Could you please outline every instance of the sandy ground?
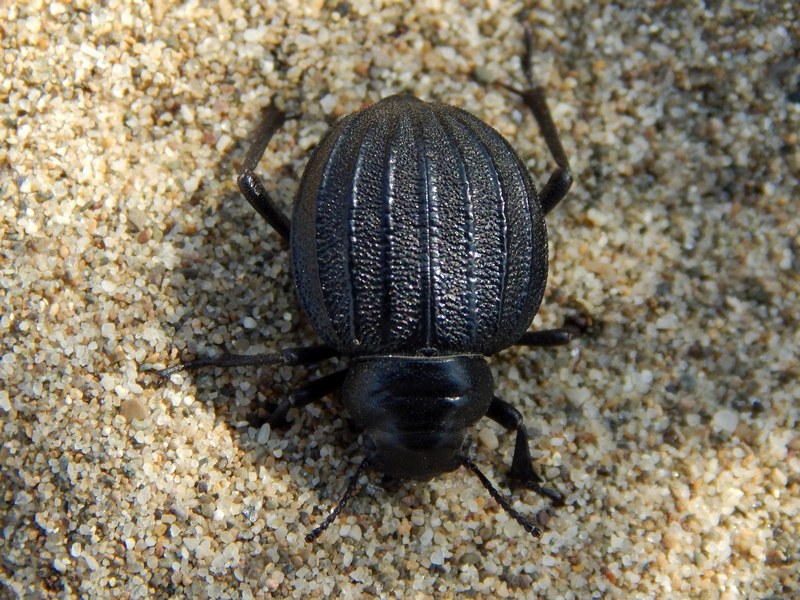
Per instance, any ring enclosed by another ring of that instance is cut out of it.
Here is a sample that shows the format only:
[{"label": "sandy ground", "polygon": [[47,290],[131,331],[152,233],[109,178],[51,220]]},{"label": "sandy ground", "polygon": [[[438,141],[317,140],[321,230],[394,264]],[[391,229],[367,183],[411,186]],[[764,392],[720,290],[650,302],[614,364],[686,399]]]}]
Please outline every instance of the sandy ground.
[{"label": "sandy ground", "polygon": [[522,103],[487,80],[519,81],[520,3],[434,0],[419,2],[204,2],[131,4],[112,0],[106,3],[12,3],[2,9],[0,268],[1,346],[0,597],[109,598],[417,597],[644,598],[786,598],[799,596],[800,457],[798,363],[800,115],[800,18],[793,3],[657,3],[646,9],[603,2],[543,2],[523,15],[535,28],[535,67],[545,87],[577,180],[568,198],[550,216],[551,283],[533,329],[560,326],[566,318],[590,315],[595,324],[569,348],[507,351],[491,358],[498,394],[521,409],[529,425],[535,462],[548,481],[567,495],[569,506],[545,518],[546,503],[531,492],[510,493],[504,483],[514,440],[488,420],[476,428],[473,457],[520,512],[547,520],[545,536],[535,541],[502,511],[473,477],[462,470],[423,484],[385,482],[368,471],[352,504],[316,545],[302,538],[334,505],[364,451],[338,397],[292,414],[288,430],[272,430],[252,424],[315,369],[240,369],[176,375],[161,385],[148,369],[228,347],[239,352],[260,352],[317,341],[294,295],[288,249],[239,196],[234,181],[248,135],[271,98],[297,115],[274,140],[260,167],[269,188],[288,211],[309,151],[335,119],[399,90],[466,108],[504,133],[542,183],[554,164]]}]

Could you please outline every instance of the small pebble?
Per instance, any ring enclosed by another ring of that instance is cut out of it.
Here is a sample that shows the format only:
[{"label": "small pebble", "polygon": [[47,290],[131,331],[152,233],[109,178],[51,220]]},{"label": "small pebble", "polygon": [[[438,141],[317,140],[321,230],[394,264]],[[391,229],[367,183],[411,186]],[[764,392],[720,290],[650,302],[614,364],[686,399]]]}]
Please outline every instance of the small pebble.
[{"label": "small pebble", "polygon": [[715,413],[712,419],[712,428],[714,431],[732,434],[737,428],[739,421],[739,416],[737,412],[729,409],[722,409]]},{"label": "small pebble", "polygon": [[120,414],[129,422],[136,420],[143,421],[147,419],[150,415],[150,411],[146,405],[137,398],[131,398],[121,403],[120,408]]}]

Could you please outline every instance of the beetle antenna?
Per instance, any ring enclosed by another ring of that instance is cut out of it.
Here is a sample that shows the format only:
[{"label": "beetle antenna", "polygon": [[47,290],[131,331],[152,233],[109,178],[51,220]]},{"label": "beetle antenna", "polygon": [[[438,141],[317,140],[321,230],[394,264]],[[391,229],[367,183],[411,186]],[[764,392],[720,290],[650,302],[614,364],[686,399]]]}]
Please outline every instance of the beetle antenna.
[{"label": "beetle antenna", "polygon": [[369,459],[365,458],[359,465],[355,473],[351,476],[346,489],[343,495],[336,506],[320,525],[315,528],[305,536],[306,543],[312,543],[332,524],[344,508],[351,497],[360,477],[363,472],[369,465]]},{"label": "beetle antenna", "polygon": [[468,456],[462,456],[462,464],[475,474],[492,497],[509,515],[529,533],[536,538],[542,537],[542,530],[514,509],[510,505],[500,494],[487,477],[483,474],[475,463]]}]

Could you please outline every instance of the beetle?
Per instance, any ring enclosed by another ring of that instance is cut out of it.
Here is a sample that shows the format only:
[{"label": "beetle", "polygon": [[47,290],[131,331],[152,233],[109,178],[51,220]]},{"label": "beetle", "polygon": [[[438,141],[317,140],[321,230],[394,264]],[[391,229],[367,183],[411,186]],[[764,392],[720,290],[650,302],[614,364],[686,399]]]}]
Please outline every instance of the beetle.
[{"label": "beetle", "polygon": [[509,480],[563,505],[563,495],[545,486],[533,467],[524,420],[518,409],[494,395],[494,381],[485,357],[514,345],[541,347],[568,344],[573,333],[567,328],[528,332],[542,300],[549,270],[545,215],[563,199],[573,182],[570,167],[540,85],[534,79],[531,66],[532,34],[526,27],[522,67],[528,88],[499,85],[518,96],[532,113],[557,166],[540,193],[513,147],[495,130],[464,110],[403,95],[390,96],[337,122],[313,150],[303,174],[290,220],[271,197],[254,171],[269,142],[288,116],[273,103],[266,109],[243,162],[237,183],[244,197],[280,236],[290,243],[294,278],[301,305],[324,344],[259,355],[223,354],[169,367],[160,373],[164,378],[179,370],[208,366],[311,365],[337,356],[349,359],[347,367],[303,384],[280,402],[267,422],[282,423],[291,407],[302,407],[339,389],[345,406],[361,430],[365,456],[335,508],[305,539],[311,543],[330,525],[351,497],[359,478],[368,466],[395,478],[426,479],[464,466],[475,473],[494,499],[531,535],[541,537],[541,529],[510,506],[468,456],[470,440],[467,430],[485,416],[517,435]]}]

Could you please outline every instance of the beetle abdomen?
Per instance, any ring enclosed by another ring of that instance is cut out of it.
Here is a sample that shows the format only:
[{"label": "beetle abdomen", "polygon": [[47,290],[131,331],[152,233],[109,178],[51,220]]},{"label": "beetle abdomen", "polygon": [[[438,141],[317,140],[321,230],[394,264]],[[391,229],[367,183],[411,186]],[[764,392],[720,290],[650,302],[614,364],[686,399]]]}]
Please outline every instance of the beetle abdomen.
[{"label": "beetle abdomen", "polygon": [[291,241],[296,284],[303,305],[320,337],[346,355],[493,353],[515,342],[526,331],[540,304],[547,278],[547,246],[544,219],[529,173],[509,144],[492,128],[460,109],[421,101],[410,96],[392,96],[337,123],[314,151],[302,178],[292,220]]}]

